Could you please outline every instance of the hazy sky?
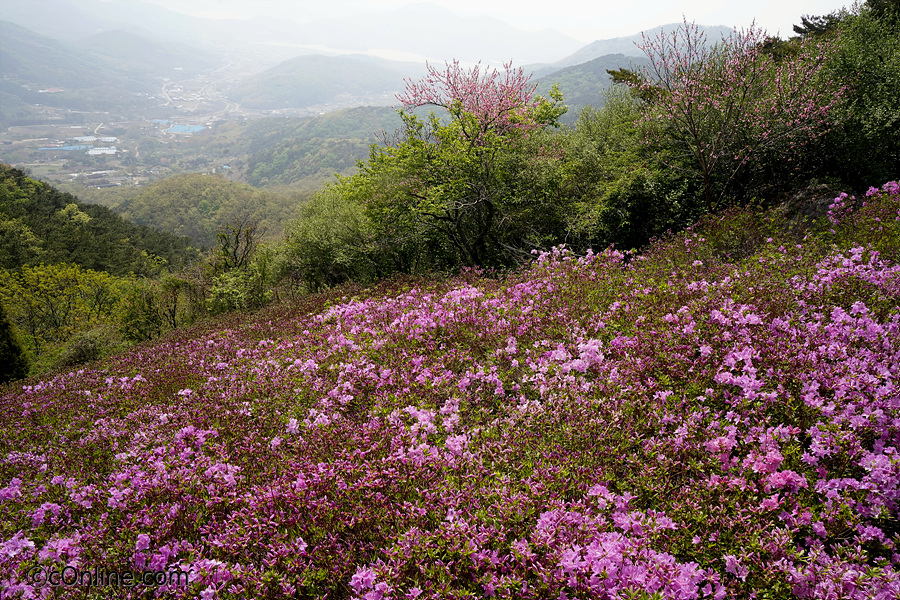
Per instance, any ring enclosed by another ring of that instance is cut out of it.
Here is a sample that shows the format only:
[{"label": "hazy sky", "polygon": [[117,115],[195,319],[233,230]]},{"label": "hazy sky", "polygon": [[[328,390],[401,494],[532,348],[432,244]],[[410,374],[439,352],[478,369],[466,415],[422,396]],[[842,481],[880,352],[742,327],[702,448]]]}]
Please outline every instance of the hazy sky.
[{"label": "hazy sky", "polygon": [[[599,39],[630,35],[658,25],[681,21],[683,15],[699,24],[747,27],[753,19],[771,34],[780,33],[784,38],[792,34],[792,25],[799,22],[802,14],[820,15],[851,5],[851,1],[829,0],[763,0],[736,2],[732,0],[651,0],[637,1],[617,0],[429,0],[433,4],[437,4],[464,16],[490,15],[521,29],[532,30],[552,28],[586,43]],[[414,3],[409,0],[143,0],[179,12],[201,16],[240,18],[254,16],[278,16],[303,22],[329,16],[337,16],[395,9]]]}]

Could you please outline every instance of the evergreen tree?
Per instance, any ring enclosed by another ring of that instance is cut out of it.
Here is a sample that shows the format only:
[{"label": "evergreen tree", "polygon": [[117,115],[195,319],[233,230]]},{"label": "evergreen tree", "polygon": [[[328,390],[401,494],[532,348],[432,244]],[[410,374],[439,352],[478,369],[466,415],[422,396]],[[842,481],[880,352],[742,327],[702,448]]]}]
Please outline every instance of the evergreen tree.
[{"label": "evergreen tree", "polygon": [[29,369],[28,360],[7,316],[5,308],[0,302],[0,384],[26,377]]}]

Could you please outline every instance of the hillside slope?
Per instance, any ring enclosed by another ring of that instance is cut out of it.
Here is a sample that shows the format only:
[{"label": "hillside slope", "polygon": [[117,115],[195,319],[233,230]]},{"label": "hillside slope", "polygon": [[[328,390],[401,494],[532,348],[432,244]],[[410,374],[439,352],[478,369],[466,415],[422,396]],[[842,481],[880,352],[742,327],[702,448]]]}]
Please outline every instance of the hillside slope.
[{"label": "hillside slope", "polygon": [[190,246],[188,239],[129,222],[105,207],[83,203],[70,194],[60,192],[48,184],[32,179],[23,171],[0,163],[0,268],[15,269],[24,265],[65,262],[115,275],[135,274],[142,275],[153,269],[151,256],[161,258],[173,268],[179,268],[199,258],[198,250]]},{"label": "hillside slope", "polygon": [[140,225],[151,227],[190,239],[193,244],[205,248],[216,247],[217,235],[228,225],[248,218],[258,225],[260,233],[265,232],[266,239],[278,239],[282,234],[284,225],[293,218],[302,199],[299,195],[288,193],[279,194],[257,189],[249,185],[228,180],[216,175],[198,174],[180,174],[155,182],[144,187],[135,195],[127,199],[115,209],[126,218]]},{"label": "hillside slope", "polygon": [[539,255],[531,266],[502,280],[469,273],[445,282],[395,280],[375,289],[343,289],[279,312],[232,319],[177,334],[97,367],[12,387],[0,399],[0,575],[10,595],[37,593],[28,569],[73,560],[109,571],[193,573],[183,592],[186,597],[413,597],[620,598],[642,592],[672,599],[764,593],[771,597],[897,597],[900,583],[895,553],[900,495],[900,185],[871,191],[865,207],[852,213],[848,198],[839,198],[824,229],[799,242],[765,217],[746,211],[710,218],[631,261],[611,250],[578,258],[558,249]]},{"label": "hillside slope", "polygon": [[231,99],[251,108],[299,108],[336,102],[343,96],[358,98],[369,96],[378,104],[389,105],[394,93],[402,89],[404,73],[367,59],[337,56],[310,55],[297,57],[284,62],[264,72],[245,79],[228,94]]},{"label": "hillside slope", "polygon": [[240,122],[225,122],[211,130],[184,142],[185,153],[200,152],[229,157],[231,175],[256,187],[285,186],[319,189],[337,173],[345,175],[354,170],[358,161],[368,158],[371,145],[379,142],[379,135],[383,130],[392,133],[401,127],[402,122],[397,112],[389,107],[368,106],[338,110],[315,116],[299,118],[263,118]]},{"label": "hillside slope", "polygon": [[602,56],[586,62],[558,70],[537,80],[538,86],[535,92],[546,97],[554,84],[558,85],[565,102],[569,109],[562,119],[564,123],[574,123],[584,106],[601,107],[604,102],[604,93],[612,84],[612,80],[607,71],[624,68],[633,69],[649,64],[646,58],[629,56],[621,54],[611,54]]}]

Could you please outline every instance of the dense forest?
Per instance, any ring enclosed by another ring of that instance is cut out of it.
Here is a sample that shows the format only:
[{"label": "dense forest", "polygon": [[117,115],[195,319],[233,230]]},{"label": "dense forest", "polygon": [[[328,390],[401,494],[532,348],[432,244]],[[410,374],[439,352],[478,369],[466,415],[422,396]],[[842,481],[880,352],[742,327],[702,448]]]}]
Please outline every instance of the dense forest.
[{"label": "dense forest", "polygon": [[281,192],[277,193],[258,189],[246,184],[229,181],[219,176],[199,174],[184,174],[170,177],[145,187],[135,195],[124,200],[115,210],[124,217],[140,225],[151,226],[189,239],[198,247],[211,248],[217,244],[217,236],[229,223],[249,217],[257,224],[260,234],[270,239],[279,239],[283,234],[283,224],[292,219],[305,199],[302,193]]},{"label": "dense forest", "polygon": [[29,177],[21,170],[0,163],[0,267],[11,270],[42,263],[69,263],[115,275],[150,275],[159,262],[178,270],[196,261],[200,253],[187,239],[134,223],[105,207],[82,203],[75,197]]},{"label": "dense forest", "polygon": [[[25,338],[26,347],[39,368],[47,368],[56,360],[69,361],[95,358],[119,345],[108,340],[98,347],[98,328],[117,319],[121,308],[119,301],[127,292],[126,281],[138,285],[157,278],[164,272],[181,272],[197,263],[202,253],[189,239],[133,223],[105,207],[82,203],[76,198],[28,176],[20,170],[0,163],[0,300],[5,306],[4,319],[9,318]],[[80,335],[87,335],[85,353],[67,346]]]}]

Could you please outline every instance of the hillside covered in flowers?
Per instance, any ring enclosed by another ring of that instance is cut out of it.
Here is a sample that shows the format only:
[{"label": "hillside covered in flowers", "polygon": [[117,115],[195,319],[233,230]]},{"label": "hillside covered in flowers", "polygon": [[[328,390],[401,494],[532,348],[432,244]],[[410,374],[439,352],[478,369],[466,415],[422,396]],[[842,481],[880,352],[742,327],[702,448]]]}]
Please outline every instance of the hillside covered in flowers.
[{"label": "hillside covered in flowers", "polygon": [[[824,226],[797,234],[761,213],[743,210],[712,217],[634,257],[610,250],[578,257],[562,248],[537,255],[529,267],[503,276],[470,270],[452,280],[394,279],[373,288],[347,286],[296,305],[179,331],[103,363],[9,386],[0,398],[0,591],[3,598],[348,598],[372,600],[427,598],[896,598],[900,592],[900,453],[900,186],[893,181],[859,199],[837,197]],[[185,580],[111,588],[75,575],[106,573],[188,573]],[[67,568],[69,575],[52,582],[47,574]]]}]

